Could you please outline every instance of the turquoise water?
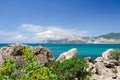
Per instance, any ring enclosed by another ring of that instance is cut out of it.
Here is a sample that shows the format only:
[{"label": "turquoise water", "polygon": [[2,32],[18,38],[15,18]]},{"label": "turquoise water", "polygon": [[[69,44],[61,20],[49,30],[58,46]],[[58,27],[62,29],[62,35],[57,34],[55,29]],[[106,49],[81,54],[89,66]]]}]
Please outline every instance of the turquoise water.
[{"label": "turquoise water", "polygon": [[[60,54],[69,50],[69,49],[76,48],[78,49],[78,53],[77,56],[81,58],[88,57],[89,56],[93,58],[91,59],[94,59],[99,56],[101,56],[104,51],[110,48],[119,49],[120,49],[120,44],[28,44],[26,45],[33,46],[40,46],[40,45],[49,49],[49,51],[50,49],[55,58],[57,58]],[[0,44],[0,47],[6,46],[9,44]]]}]

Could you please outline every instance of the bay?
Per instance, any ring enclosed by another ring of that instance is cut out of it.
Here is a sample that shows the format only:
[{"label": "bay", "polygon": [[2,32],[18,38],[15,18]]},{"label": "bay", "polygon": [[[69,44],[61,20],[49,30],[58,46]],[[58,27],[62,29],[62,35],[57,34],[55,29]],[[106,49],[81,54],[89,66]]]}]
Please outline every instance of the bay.
[{"label": "bay", "polygon": [[[95,59],[97,57],[102,55],[102,53],[108,49],[112,48],[115,49],[120,49],[120,44],[36,44],[30,43],[32,44],[25,44],[27,45],[36,47],[34,46],[42,46],[47,48],[51,51],[55,58],[57,58],[60,54],[69,50],[73,48],[77,48],[78,52],[77,56],[81,58],[90,57],[93,59]],[[6,46],[10,44],[8,44],[0,44],[0,48]]]}]

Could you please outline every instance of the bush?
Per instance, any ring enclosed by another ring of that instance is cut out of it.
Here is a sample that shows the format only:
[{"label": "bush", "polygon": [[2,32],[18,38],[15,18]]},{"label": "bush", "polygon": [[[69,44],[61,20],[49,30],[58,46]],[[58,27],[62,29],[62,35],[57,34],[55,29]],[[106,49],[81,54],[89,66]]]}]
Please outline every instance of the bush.
[{"label": "bush", "polygon": [[75,58],[73,58],[66,60],[62,62],[55,62],[50,65],[49,64],[49,68],[53,68],[50,70],[54,71],[52,72],[58,76],[58,80],[74,80],[72,79],[77,78],[81,80],[89,80],[89,77],[87,76],[91,76],[91,72],[87,72],[86,69],[88,66],[87,62],[85,60],[77,58],[76,56]]},{"label": "bush", "polygon": [[38,61],[33,58],[29,60],[28,63],[23,66],[23,70],[25,71],[25,75],[21,77],[23,78],[20,80],[57,80],[57,75],[53,74],[51,70],[49,68],[41,66],[42,65],[38,65]]},{"label": "bush", "polygon": [[51,70],[50,72],[49,68],[41,66],[42,65],[38,65],[38,61],[34,58],[34,54],[33,50],[29,47],[23,47],[23,49],[21,50],[23,58],[23,59],[27,59],[28,61],[28,63],[22,66],[24,67],[21,69],[23,69],[25,73],[24,76],[22,76],[21,80],[57,80],[57,76],[55,74],[51,73]]},{"label": "bush", "polygon": [[21,50],[22,54],[22,58],[28,61],[27,62],[26,64],[22,64],[17,62],[12,58],[6,60],[3,64],[2,68],[0,70],[0,80],[57,80],[57,75],[53,74],[51,70],[49,68],[41,66],[42,65],[38,65],[38,61],[34,58],[34,53],[30,47],[23,47]]},{"label": "bush", "polygon": [[49,69],[49,68],[41,66],[40,66],[38,67],[37,67],[31,70],[27,71],[25,75],[23,76],[21,80],[57,80],[57,75],[53,74]]},{"label": "bush", "polygon": [[21,49],[23,59],[30,59],[34,57],[34,53],[32,49],[29,47],[26,46]]},{"label": "bush", "polygon": [[111,52],[111,54],[110,58],[112,59],[119,60],[120,62],[120,50],[115,50]]},{"label": "bush", "polygon": [[76,57],[66,60],[62,62],[55,62],[51,63],[48,67],[43,67],[45,66],[38,65],[38,61],[34,58],[34,53],[30,47],[23,47],[21,50],[22,54],[22,58],[28,61],[27,62],[26,64],[19,63],[21,62],[17,62],[12,58],[9,59],[4,62],[2,68],[0,70],[0,80],[72,80],[76,78],[80,79],[81,80],[89,80],[89,76],[91,75],[91,72],[87,72],[86,69],[88,66],[87,62],[85,60],[81,59],[80,59]]},{"label": "bush", "polygon": [[9,80],[7,79],[11,80],[15,79],[15,76],[17,78],[14,74],[15,71],[18,67],[17,68],[18,64],[19,63],[15,62],[16,61],[12,58],[11,58],[7,60],[3,63],[2,69],[1,67],[0,72],[0,79],[5,80]]}]

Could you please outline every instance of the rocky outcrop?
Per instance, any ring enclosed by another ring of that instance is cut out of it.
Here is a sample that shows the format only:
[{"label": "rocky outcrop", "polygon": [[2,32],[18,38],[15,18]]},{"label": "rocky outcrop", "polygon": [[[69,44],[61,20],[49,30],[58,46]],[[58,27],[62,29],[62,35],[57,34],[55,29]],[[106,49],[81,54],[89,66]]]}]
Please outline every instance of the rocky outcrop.
[{"label": "rocky outcrop", "polygon": [[[18,44],[12,44],[7,46],[0,49],[0,67],[2,63],[7,59],[12,57],[13,58],[17,61],[23,63],[24,64],[28,61],[23,60],[22,57],[21,49],[25,46],[27,46],[27,45],[16,43]],[[39,47],[31,47],[33,50],[35,55],[34,58],[37,59],[39,64],[46,65],[49,63],[54,61],[54,57],[50,51],[50,50],[47,49],[41,46],[37,46]]]},{"label": "rocky outcrop", "polygon": [[103,51],[102,58],[106,59],[110,59],[112,52],[114,52],[114,49],[110,49],[106,50],[104,53]]},{"label": "rocky outcrop", "polygon": [[119,63],[120,63],[118,60],[112,59],[110,58],[112,53],[115,51],[113,49],[109,49],[107,50],[103,53],[101,57],[96,58],[94,62],[90,62],[87,58],[87,61],[89,61],[88,63],[89,65],[89,69],[88,67],[87,71],[92,71],[94,73],[90,80],[120,80],[120,67]]},{"label": "rocky outcrop", "polygon": [[91,57],[85,57],[84,60],[86,60],[88,62],[92,62],[92,61]]},{"label": "rocky outcrop", "polygon": [[63,61],[67,59],[69,59],[76,56],[77,54],[77,50],[78,49],[74,48],[72,49],[67,52],[65,52],[61,54],[60,55],[56,60],[57,61]]}]

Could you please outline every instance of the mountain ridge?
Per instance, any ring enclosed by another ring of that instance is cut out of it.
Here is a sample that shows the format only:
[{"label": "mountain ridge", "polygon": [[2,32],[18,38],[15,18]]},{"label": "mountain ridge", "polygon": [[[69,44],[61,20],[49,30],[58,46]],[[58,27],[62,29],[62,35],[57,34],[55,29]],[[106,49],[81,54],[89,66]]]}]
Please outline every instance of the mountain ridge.
[{"label": "mountain ridge", "polygon": [[85,44],[89,43],[87,44],[91,43],[95,44],[99,43],[100,45],[102,43],[107,44],[105,43],[110,44],[119,44],[120,42],[120,33],[109,33],[107,34],[101,35],[97,37],[81,37],[74,35],[70,37],[64,39],[52,40],[46,40],[41,42],[44,43],[50,43],[54,44],[52,43],[57,44],[67,44],[65,43],[70,44]]},{"label": "mountain ridge", "polygon": [[98,36],[101,37],[109,39],[120,39],[120,33],[109,33],[107,34]]}]

